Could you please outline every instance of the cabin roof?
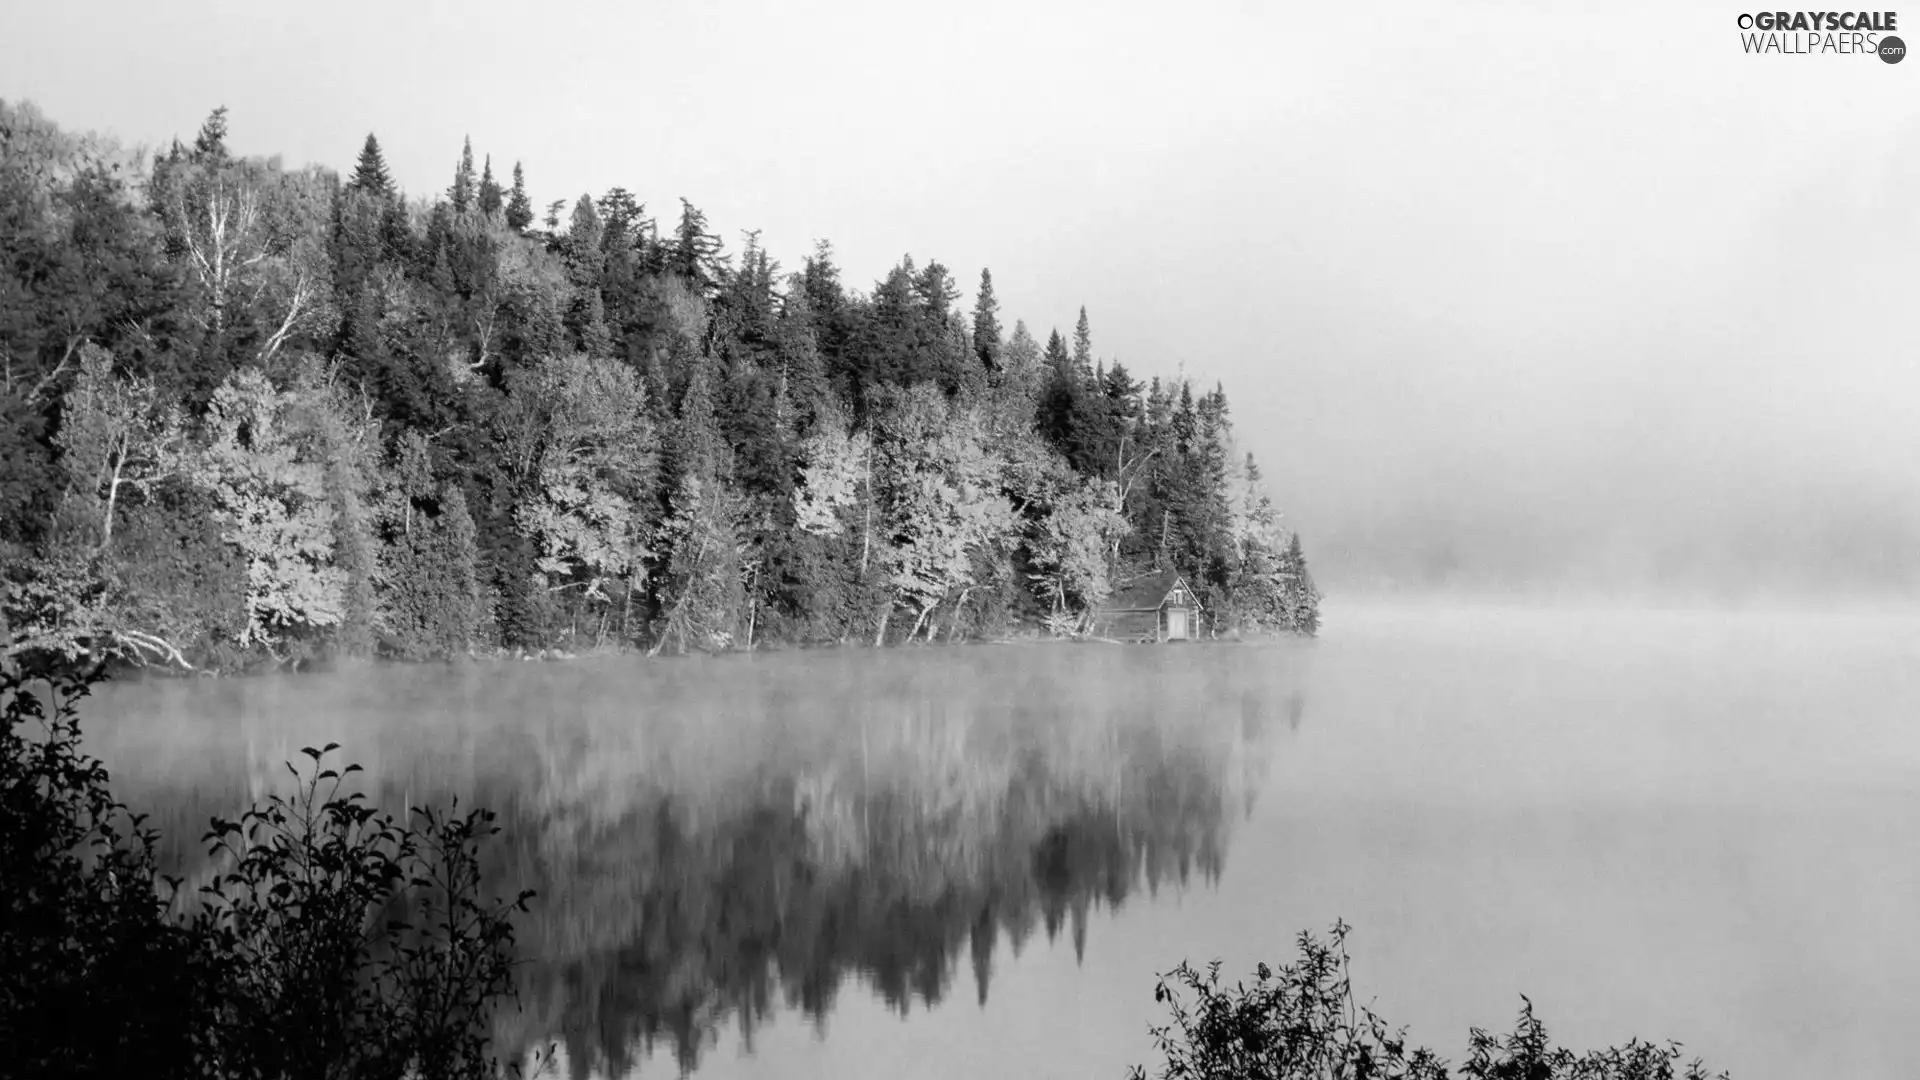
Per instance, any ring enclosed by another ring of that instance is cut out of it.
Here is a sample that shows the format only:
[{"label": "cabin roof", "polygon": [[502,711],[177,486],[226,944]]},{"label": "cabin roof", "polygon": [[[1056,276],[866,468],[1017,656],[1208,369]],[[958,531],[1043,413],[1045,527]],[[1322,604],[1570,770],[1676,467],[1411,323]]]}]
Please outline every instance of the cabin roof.
[{"label": "cabin roof", "polygon": [[[1165,571],[1138,579],[1116,590],[1104,605],[1108,611],[1158,611],[1176,585],[1185,585],[1181,575],[1175,571]],[[1185,589],[1193,607],[1199,608],[1198,600],[1189,584]]]}]

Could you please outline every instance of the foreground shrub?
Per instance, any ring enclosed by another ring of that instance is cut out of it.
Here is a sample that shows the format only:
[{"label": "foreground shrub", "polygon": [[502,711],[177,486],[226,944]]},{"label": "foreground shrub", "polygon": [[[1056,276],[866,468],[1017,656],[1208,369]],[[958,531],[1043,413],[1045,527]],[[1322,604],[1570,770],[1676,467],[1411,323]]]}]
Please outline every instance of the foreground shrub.
[{"label": "foreground shrub", "polygon": [[[1470,1032],[1467,1058],[1454,1072],[1429,1049],[1408,1049],[1404,1029],[1393,1029],[1353,997],[1345,941],[1350,928],[1338,922],[1324,941],[1306,932],[1299,939],[1300,961],[1276,971],[1260,963],[1251,984],[1222,985],[1217,960],[1202,973],[1184,962],[1157,982],[1154,996],[1169,1007],[1173,1022],[1151,1030],[1165,1061],[1159,1080],[1450,1080],[1709,1080],[1699,1060],[1682,1064],[1679,1044],[1656,1045],[1638,1040],[1582,1056],[1553,1046],[1526,998],[1513,1033],[1498,1037],[1476,1027]],[[1134,1067],[1130,1080],[1147,1080],[1144,1068]]]},{"label": "foreground shrub", "polygon": [[531,892],[508,901],[482,901],[479,848],[499,831],[488,811],[416,810],[404,821],[370,807],[361,794],[340,792],[346,770],[322,767],[334,747],[303,750],[308,764],[293,798],[275,796],[233,821],[216,820],[206,838],[220,872],[194,895],[156,874],[156,835],[111,796],[103,764],[81,753],[75,707],[94,677],[44,671],[0,673],[0,1033],[5,1069],[36,1077],[113,1075],[386,1079],[492,1077],[501,1072],[488,1047],[491,1007],[511,991],[512,915],[525,910]]},{"label": "foreground shrub", "polygon": [[166,903],[155,889],[155,835],[110,796],[102,763],[81,754],[73,704],[87,691],[88,678],[58,678],[34,694],[25,675],[0,670],[0,1040],[5,1068],[23,1076],[103,1076],[140,1063],[145,1075],[185,1075],[193,1071],[195,1017],[201,1012],[205,954],[191,931],[165,918]]}]

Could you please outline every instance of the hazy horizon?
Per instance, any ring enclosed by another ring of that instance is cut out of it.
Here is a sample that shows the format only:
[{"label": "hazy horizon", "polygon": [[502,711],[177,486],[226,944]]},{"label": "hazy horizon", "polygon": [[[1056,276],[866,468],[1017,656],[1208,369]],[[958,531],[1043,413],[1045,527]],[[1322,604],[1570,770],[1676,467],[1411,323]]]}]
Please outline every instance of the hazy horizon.
[{"label": "hazy horizon", "polygon": [[[1911,414],[1920,368],[1902,313],[1920,279],[1920,66],[1853,56],[1743,56],[1734,5],[1639,5],[1590,14],[1386,3],[1358,17],[1338,9],[1214,4],[1174,21],[1163,6],[985,4],[913,15],[867,3],[808,13],[782,5],[542,6],[537,24],[504,5],[276,12],[199,1],[170,7],[32,5],[0,46],[0,98],[33,100],[57,123],[151,145],[190,135],[213,105],[229,105],[233,149],[347,170],[368,130],[378,133],[394,176],[412,194],[444,189],[466,135],[504,181],[519,158],[536,205],[625,185],[664,218],[687,196],[735,249],[751,228],[791,270],[821,237],[833,241],[849,285],[866,288],[903,254],[945,262],[969,290],[990,266],[1007,324],[1022,317],[1040,338],[1087,306],[1096,351],[1144,376],[1186,373],[1227,384],[1239,446],[1254,452],[1324,584],[1334,591],[1436,585],[1470,589],[1911,596],[1920,582],[1920,431]],[[86,63],[46,43],[87,40]]]}]

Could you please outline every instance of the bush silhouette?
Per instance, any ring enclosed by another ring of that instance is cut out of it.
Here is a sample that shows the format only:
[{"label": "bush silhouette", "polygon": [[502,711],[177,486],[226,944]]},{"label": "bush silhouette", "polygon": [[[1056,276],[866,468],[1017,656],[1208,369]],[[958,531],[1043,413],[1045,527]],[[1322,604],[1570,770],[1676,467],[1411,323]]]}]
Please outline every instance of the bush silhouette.
[{"label": "bush silhouette", "polygon": [[397,1079],[491,1077],[501,1071],[488,1046],[492,1006],[512,992],[513,914],[525,911],[531,892],[506,900],[482,899],[479,853],[498,829],[490,811],[417,809],[401,821],[340,788],[358,766],[325,767],[336,746],[302,750],[306,767],[287,766],[301,783],[294,797],[273,796],[232,821],[215,819],[205,839],[222,871],[193,894],[156,872],[156,833],[111,794],[106,768],[81,750],[76,706],[98,674],[44,668],[0,672],[0,1042],[7,1048],[6,1068],[30,1076],[185,1076]]},{"label": "bush silhouette", "polygon": [[[1325,939],[1304,932],[1298,937],[1299,961],[1276,971],[1263,963],[1256,967],[1252,983],[1221,984],[1219,961],[1209,964],[1203,973],[1184,962],[1157,981],[1155,998],[1169,1007],[1172,1023],[1151,1030],[1165,1061],[1159,1080],[1450,1080],[1709,1080],[1699,1060],[1683,1063],[1679,1044],[1656,1045],[1638,1040],[1581,1056],[1553,1046],[1526,998],[1513,1033],[1498,1037],[1476,1027],[1470,1033],[1467,1057],[1454,1072],[1427,1048],[1409,1049],[1404,1029],[1393,1029],[1353,996],[1345,941],[1351,929],[1338,921]],[[1148,1080],[1146,1070],[1135,1066],[1130,1080]]]}]

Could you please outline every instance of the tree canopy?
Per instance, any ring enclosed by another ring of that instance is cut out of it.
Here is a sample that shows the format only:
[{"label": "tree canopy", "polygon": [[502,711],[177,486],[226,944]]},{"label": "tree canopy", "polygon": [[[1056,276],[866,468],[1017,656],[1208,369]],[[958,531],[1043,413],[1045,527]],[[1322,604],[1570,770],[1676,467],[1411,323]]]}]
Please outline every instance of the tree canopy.
[{"label": "tree canopy", "polygon": [[958,640],[1023,632],[1086,633],[1104,597],[1134,578],[1175,568],[1199,590],[1211,633],[1315,633],[1318,606],[1299,536],[1283,525],[1250,457],[1235,447],[1226,390],[1162,374],[1144,382],[1115,358],[1100,355],[1087,309],[1041,347],[1022,319],[1007,332],[988,269],[970,299],[947,264],[906,255],[866,291],[849,285],[824,241],[789,274],[750,230],[733,251],[689,197],[659,224],[629,187],[552,202],[540,231],[520,161],[504,190],[469,139],[460,145],[450,186],[424,200],[403,198],[375,135],[367,135],[348,177],[231,152],[225,107],[210,114],[191,143],[139,163],[105,140],[63,132],[29,105],[0,103],[0,360],[0,647],[217,668],[358,654],[446,658],[485,649],[752,648],[778,643]]}]

